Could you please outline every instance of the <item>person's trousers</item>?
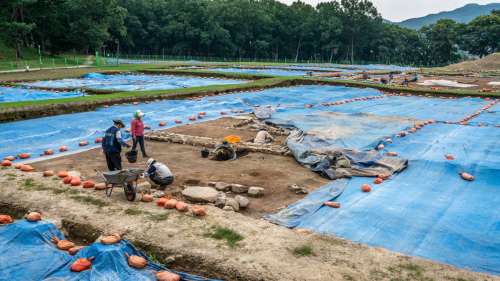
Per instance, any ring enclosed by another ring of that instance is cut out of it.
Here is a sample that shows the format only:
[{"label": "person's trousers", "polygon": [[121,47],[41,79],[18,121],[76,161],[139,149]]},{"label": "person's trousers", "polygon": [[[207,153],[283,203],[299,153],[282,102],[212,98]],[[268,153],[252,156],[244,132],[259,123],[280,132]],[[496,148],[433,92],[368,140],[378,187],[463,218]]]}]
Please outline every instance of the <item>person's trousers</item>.
[{"label": "person's trousers", "polygon": [[147,178],[147,179],[153,188],[157,188],[161,190],[164,190],[166,187],[167,186],[173,183],[174,179],[174,177],[173,176],[162,178],[159,177],[155,175],[148,177]]},{"label": "person's trousers", "polygon": [[135,136],[137,137],[133,138],[133,143],[132,150],[136,150],[137,144],[141,145],[140,146],[143,157],[145,157],[147,155],[145,149],[144,136]]},{"label": "person's trousers", "polygon": [[121,154],[118,152],[114,153],[105,153],[106,159],[107,164],[109,171],[121,170],[122,169],[121,160]]}]

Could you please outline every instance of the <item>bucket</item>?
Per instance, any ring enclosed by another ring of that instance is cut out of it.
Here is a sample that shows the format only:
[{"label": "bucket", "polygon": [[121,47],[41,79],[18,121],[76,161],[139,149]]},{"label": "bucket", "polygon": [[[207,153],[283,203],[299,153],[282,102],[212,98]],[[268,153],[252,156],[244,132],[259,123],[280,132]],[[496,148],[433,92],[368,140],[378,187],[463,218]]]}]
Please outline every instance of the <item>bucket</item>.
[{"label": "bucket", "polygon": [[204,158],[208,158],[209,154],[209,150],[206,148],[205,148],[201,150],[201,157]]},{"label": "bucket", "polygon": [[125,153],[127,159],[129,163],[135,163],[137,161],[137,157],[138,153],[137,150],[131,150],[127,152],[126,151],[126,155]]}]

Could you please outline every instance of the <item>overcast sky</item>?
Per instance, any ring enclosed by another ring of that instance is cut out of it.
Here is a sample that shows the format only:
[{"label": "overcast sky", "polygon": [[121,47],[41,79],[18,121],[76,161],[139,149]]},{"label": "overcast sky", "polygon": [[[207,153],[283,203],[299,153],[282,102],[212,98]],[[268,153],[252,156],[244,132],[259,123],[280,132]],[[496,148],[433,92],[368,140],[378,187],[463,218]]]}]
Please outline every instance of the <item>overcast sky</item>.
[{"label": "overcast sky", "polygon": [[[428,14],[433,13],[452,10],[463,6],[469,3],[489,4],[499,2],[494,0],[371,0],[375,5],[384,18],[393,21],[399,21],[411,18],[424,16]],[[325,0],[301,0],[304,2],[314,5],[320,2],[328,2]],[[294,0],[278,0],[288,4],[294,2]]]}]

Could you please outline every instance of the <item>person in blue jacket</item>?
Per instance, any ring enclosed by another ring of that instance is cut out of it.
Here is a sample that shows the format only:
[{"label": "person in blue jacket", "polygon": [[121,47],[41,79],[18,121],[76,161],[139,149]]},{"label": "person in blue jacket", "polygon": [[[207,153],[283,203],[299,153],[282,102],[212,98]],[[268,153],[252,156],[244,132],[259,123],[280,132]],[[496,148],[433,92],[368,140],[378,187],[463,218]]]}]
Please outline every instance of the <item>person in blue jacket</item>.
[{"label": "person in blue jacket", "polygon": [[114,125],[106,130],[104,138],[103,137],[102,147],[105,155],[108,168],[111,171],[120,170],[122,169],[121,160],[121,152],[122,146],[129,147],[131,146],[123,141],[120,130],[125,127],[124,123],[120,120],[113,120]]}]

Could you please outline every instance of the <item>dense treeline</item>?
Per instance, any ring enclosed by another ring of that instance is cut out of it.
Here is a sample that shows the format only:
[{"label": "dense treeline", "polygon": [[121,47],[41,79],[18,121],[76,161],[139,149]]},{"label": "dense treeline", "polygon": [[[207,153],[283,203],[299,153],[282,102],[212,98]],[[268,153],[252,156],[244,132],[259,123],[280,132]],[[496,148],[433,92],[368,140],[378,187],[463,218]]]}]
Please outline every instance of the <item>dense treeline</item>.
[{"label": "dense treeline", "polygon": [[365,61],[421,65],[437,65],[457,61],[463,51],[482,56],[499,50],[500,14],[497,10],[488,16],[482,16],[467,24],[460,24],[450,20],[443,20],[417,31],[399,27],[385,22],[369,0],[341,0],[322,3],[314,7],[299,1],[288,6],[275,0],[1,0],[0,5],[0,25],[2,40],[16,48],[20,57],[22,46],[41,47],[42,51],[54,54],[69,51],[89,53],[105,48],[109,52],[140,54],[158,54],[236,58],[342,61]]}]

